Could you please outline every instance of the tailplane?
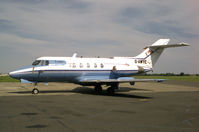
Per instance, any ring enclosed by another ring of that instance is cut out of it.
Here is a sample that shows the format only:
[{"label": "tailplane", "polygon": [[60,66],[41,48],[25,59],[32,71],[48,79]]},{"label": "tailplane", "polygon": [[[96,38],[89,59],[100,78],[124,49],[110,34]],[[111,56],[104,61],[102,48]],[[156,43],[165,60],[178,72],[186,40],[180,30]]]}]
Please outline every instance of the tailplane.
[{"label": "tailplane", "polygon": [[179,47],[184,46],[189,46],[189,44],[182,43],[174,44],[169,44],[168,46],[168,44],[170,40],[171,39],[159,39],[159,40],[155,42],[155,43],[150,46],[145,47],[143,52],[138,55],[139,56],[134,57],[135,59],[142,60],[146,60],[146,64],[150,67],[152,68],[156,63],[160,56],[166,47],[167,48]]}]

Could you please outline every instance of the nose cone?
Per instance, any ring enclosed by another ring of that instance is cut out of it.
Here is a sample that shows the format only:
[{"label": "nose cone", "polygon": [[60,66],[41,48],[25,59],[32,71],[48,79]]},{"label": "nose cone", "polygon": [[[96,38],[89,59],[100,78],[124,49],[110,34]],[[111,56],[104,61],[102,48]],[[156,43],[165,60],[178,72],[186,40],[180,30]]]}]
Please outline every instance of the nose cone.
[{"label": "nose cone", "polygon": [[16,79],[27,79],[27,77],[32,77],[32,66],[27,66],[22,68],[21,68],[17,70],[13,71],[9,73],[9,76]]},{"label": "nose cone", "polygon": [[22,73],[21,75],[20,71],[13,71],[9,73],[9,76],[16,79],[21,79]]},{"label": "nose cone", "polygon": [[14,70],[13,72],[11,72],[10,71],[9,76],[16,79],[17,78],[17,74]]}]

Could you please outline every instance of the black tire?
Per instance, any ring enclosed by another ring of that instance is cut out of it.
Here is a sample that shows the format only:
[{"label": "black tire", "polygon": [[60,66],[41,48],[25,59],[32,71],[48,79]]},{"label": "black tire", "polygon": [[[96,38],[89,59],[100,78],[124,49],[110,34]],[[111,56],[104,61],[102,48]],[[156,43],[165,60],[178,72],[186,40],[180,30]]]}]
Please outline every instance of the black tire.
[{"label": "black tire", "polygon": [[38,94],[39,92],[40,91],[36,88],[35,88],[32,90],[32,94]]},{"label": "black tire", "polygon": [[108,94],[110,95],[114,95],[115,93],[115,91],[114,87],[109,87],[107,90]]},{"label": "black tire", "polygon": [[102,88],[101,85],[96,85],[95,88],[95,92],[99,94],[103,93],[102,92]]}]

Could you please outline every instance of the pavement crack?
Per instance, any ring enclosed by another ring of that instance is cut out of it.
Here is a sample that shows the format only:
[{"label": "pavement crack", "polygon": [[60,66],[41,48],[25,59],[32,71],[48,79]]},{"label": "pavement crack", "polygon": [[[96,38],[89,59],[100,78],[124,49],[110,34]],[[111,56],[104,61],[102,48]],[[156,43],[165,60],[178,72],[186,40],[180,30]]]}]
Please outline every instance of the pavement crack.
[{"label": "pavement crack", "polygon": [[196,118],[189,118],[191,119],[187,119],[183,120],[183,123],[185,123],[189,125],[189,126],[193,126],[191,122],[191,120],[194,120]]},{"label": "pavement crack", "polygon": [[69,129],[71,132],[75,132],[75,130],[68,126],[63,122],[60,120],[56,120],[57,122],[65,128]]},{"label": "pavement crack", "polygon": [[37,124],[35,125],[26,126],[26,128],[46,128],[48,126],[46,125]]}]

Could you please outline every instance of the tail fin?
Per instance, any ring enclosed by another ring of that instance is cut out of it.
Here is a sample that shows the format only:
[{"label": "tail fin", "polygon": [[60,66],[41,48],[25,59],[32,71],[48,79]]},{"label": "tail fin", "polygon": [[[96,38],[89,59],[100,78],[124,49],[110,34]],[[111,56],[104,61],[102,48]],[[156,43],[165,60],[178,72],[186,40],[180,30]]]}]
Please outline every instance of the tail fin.
[{"label": "tail fin", "polygon": [[184,43],[174,44],[169,44],[168,46],[168,44],[170,40],[171,39],[159,39],[159,40],[155,42],[155,43],[150,46],[148,46],[145,48],[144,48],[145,50],[137,56],[134,58],[137,59],[146,60],[148,66],[152,68],[155,64],[164,50],[165,48],[178,47],[185,46],[189,46],[189,45]]}]

